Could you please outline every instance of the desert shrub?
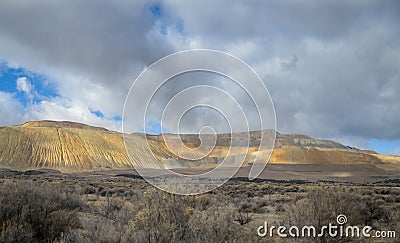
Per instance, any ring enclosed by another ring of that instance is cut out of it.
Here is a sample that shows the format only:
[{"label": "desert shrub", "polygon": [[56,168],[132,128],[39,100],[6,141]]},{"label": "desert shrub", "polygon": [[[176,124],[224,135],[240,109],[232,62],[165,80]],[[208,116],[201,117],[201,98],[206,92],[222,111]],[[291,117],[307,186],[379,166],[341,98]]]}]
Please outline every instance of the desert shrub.
[{"label": "desert shrub", "polygon": [[222,202],[215,202],[207,195],[202,195],[194,197],[188,197],[172,195],[158,190],[148,190],[145,194],[141,201],[136,203],[139,209],[135,217],[131,220],[122,241],[131,242],[220,242],[229,239],[233,236],[235,224],[231,212],[221,207]]},{"label": "desert shrub", "polygon": [[[379,203],[375,202],[370,196],[362,196],[355,192],[350,193],[346,188],[315,188],[308,192],[305,197],[287,206],[287,212],[285,222],[289,225],[295,225],[299,227],[306,225],[312,225],[319,229],[324,225],[328,225],[330,223],[336,223],[336,217],[340,214],[346,215],[349,222],[353,225],[369,225],[373,226],[379,221],[387,221],[389,216],[386,211],[379,207]],[[315,241],[337,241],[337,239],[322,238],[318,239],[314,238]]]},{"label": "desert shrub", "polygon": [[153,190],[145,194],[143,205],[141,209],[137,214],[134,220],[130,221],[130,226],[125,237],[136,242],[172,242],[183,241],[184,237],[188,230],[188,221],[189,215],[181,197]]},{"label": "desert shrub", "polygon": [[200,194],[202,195],[197,195],[185,197],[185,201],[188,202],[188,203],[190,207],[198,209],[202,211],[207,209],[218,202],[218,200],[226,200],[220,196],[222,195],[216,195],[204,194]]},{"label": "desert shrub", "polygon": [[369,188],[366,188],[362,190],[361,194],[363,195],[367,195],[372,196],[374,193],[374,191]]},{"label": "desert shrub", "polygon": [[285,207],[281,204],[277,204],[275,207],[275,211],[278,212],[284,212],[285,211]]},{"label": "desert shrub", "polygon": [[295,186],[289,186],[285,188],[284,191],[284,192],[288,193],[286,192],[298,192],[299,191],[299,187]]},{"label": "desert shrub", "polygon": [[[94,205],[92,204],[88,205],[88,208],[81,213],[80,221],[83,228],[71,230],[61,240],[61,242],[102,242],[106,243],[111,242],[123,242],[125,233],[127,230],[130,222],[135,218],[140,207],[131,203],[130,202],[118,197],[109,197],[109,196],[99,199]],[[135,203],[142,204],[141,200],[135,197]],[[132,240],[126,240],[126,242],[130,242]]]},{"label": "desert shrub", "polygon": [[400,203],[400,196],[396,195],[389,195],[389,196],[385,198],[385,201],[388,203]]},{"label": "desert shrub", "polygon": [[84,194],[94,194],[96,193],[96,189],[95,188],[91,186],[88,186],[84,188],[83,193]]},{"label": "desert shrub", "polygon": [[396,205],[398,206],[395,206],[389,210],[389,216],[388,225],[387,229],[391,229],[391,230],[395,229],[399,229],[400,227],[400,205]]},{"label": "desert shrub", "polygon": [[120,225],[109,219],[100,217],[94,217],[94,218],[89,215],[84,215],[88,218],[82,218],[81,222],[84,227],[84,230],[77,229],[71,230],[60,239],[60,242],[93,242],[102,243],[117,242],[121,242],[123,233],[121,230]]},{"label": "desert shrub", "polygon": [[252,220],[252,216],[253,217],[251,213],[245,212],[247,213],[242,212],[238,211],[240,212],[235,213],[234,217],[234,221],[238,222],[240,225],[244,225],[248,223]]},{"label": "desert shrub", "polygon": [[45,242],[54,241],[64,234],[71,228],[79,227],[79,222],[75,210],[79,208],[81,204],[78,198],[66,193],[59,188],[52,188],[46,184],[18,182],[20,183],[5,182],[1,187],[0,192],[0,237],[2,242]]},{"label": "desert shrub", "polygon": [[230,214],[225,211],[226,209],[211,207],[204,211],[194,210],[191,214],[189,220],[189,230],[187,238],[186,236],[186,241],[191,242],[227,242],[236,241],[240,242],[241,235],[238,234],[237,228],[235,224],[233,223],[234,219],[234,215]]}]

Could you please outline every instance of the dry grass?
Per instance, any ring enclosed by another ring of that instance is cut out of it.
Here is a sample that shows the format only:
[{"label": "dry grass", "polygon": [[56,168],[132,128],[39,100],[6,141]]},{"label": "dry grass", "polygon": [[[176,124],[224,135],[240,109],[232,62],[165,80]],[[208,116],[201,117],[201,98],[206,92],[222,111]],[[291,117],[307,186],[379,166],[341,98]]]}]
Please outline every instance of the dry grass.
[{"label": "dry grass", "polygon": [[[345,214],[353,225],[370,225],[377,229],[400,229],[400,187],[391,185],[369,185],[307,184],[288,182],[259,182],[231,181],[220,188],[209,193],[195,196],[176,196],[155,189],[142,180],[137,179],[99,175],[71,176],[63,174],[43,174],[31,176],[10,176],[0,181],[0,230],[1,242],[170,242],[242,242],[273,241],[280,242],[281,238],[265,239],[257,237],[257,227],[267,221],[278,225],[309,224],[322,225],[336,220],[336,216],[341,213]],[[330,239],[317,239],[324,242]]]}]

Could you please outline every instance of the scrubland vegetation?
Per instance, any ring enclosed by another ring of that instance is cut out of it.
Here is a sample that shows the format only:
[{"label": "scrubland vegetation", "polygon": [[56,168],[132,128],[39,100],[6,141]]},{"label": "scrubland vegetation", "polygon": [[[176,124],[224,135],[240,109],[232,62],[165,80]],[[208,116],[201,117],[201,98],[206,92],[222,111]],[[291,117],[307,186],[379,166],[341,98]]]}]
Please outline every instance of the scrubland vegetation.
[{"label": "scrubland vegetation", "polygon": [[[140,179],[113,177],[109,178],[102,176],[84,177],[33,175],[10,177],[0,180],[0,242],[260,242],[281,242],[289,240],[276,237],[272,238],[260,238],[257,234],[257,228],[265,221],[277,225],[311,225],[320,226],[336,222],[336,215],[345,214],[352,225],[371,225],[374,229],[387,230],[400,230],[400,188],[395,185],[348,185],[315,183],[259,182],[231,181],[220,188],[209,193],[195,196],[176,196],[157,190]],[[292,240],[298,242],[327,242],[348,241],[352,239],[308,238]],[[399,240],[398,236],[393,241]]]}]

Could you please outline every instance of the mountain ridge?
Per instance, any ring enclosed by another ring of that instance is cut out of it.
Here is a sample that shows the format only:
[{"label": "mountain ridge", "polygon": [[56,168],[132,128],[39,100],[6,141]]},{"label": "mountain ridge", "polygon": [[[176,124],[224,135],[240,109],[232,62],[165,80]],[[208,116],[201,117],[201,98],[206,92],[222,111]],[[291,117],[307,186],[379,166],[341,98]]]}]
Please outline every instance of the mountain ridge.
[{"label": "mountain ridge", "polygon": [[[25,170],[43,168],[55,169],[68,172],[81,171],[87,171],[100,169],[133,168],[132,162],[146,167],[155,168],[154,156],[146,149],[148,145],[159,160],[179,159],[168,148],[163,140],[163,136],[181,136],[184,143],[195,147],[199,145],[198,135],[188,134],[181,135],[171,134],[152,135],[148,134],[124,134],[99,127],[95,127],[80,123],[65,121],[52,121],[46,120],[28,122],[20,125],[0,127],[0,167]],[[355,164],[364,163],[387,169],[397,169],[400,164],[400,157],[381,155],[373,151],[356,149],[331,140],[317,139],[304,135],[282,134],[276,133],[275,147],[269,163],[312,164]],[[203,163],[194,163],[190,161],[181,161],[187,168],[216,166],[217,160],[227,154],[231,134],[219,134],[215,148]],[[232,154],[242,154],[249,151],[245,164],[252,163],[252,158],[259,153],[257,143],[260,137],[261,131],[251,131],[250,136],[250,147],[237,146],[232,148]],[[123,136],[129,136],[129,146],[134,151],[134,156],[129,157],[125,148]]]}]

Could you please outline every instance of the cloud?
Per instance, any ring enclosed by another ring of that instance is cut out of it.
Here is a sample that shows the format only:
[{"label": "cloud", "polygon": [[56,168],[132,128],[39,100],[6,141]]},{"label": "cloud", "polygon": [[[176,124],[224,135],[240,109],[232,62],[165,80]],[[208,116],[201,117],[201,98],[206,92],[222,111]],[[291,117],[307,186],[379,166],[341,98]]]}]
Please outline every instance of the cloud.
[{"label": "cloud", "polygon": [[[210,48],[229,52],[249,63],[260,75],[269,89],[276,108],[279,130],[283,132],[303,133],[318,137],[333,138],[364,146],[370,138],[383,139],[400,139],[400,107],[400,43],[399,16],[400,6],[399,1],[320,1],[314,0],[306,2],[283,0],[242,2],[238,1],[208,1],[186,2],[171,0],[161,2],[133,1],[51,1],[47,0],[24,2],[7,0],[0,3],[0,57],[13,65],[23,67],[45,75],[57,88],[59,98],[35,105],[32,113],[37,117],[72,119],[80,122],[108,123],[113,126],[112,117],[121,115],[124,100],[131,83],[144,68],[159,58],[176,51],[191,48]],[[161,106],[170,97],[191,84],[201,83],[201,75],[189,77],[194,81],[176,82],[158,94],[157,103]],[[245,109],[252,109],[252,104],[229,80],[216,85],[232,93]],[[198,126],[202,122],[189,119],[184,123],[186,131]],[[205,114],[209,123],[222,124],[220,117]],[[104,113],[104,121],[92,114],[90,110]],[[193,117],[201,118],[202,110]],[[214,79],[210,78],[206,83],[212,84]],[[198,94],[206,99],[207,93]]]},{"label": "cloud", "polygon": [[78,102],[72,102],[67,99],[60,97],[54,97],[50,99],[41,101],[36,103],[32,103],[27,106],[26,107],[22,104],[10,93],[0,91],[0,111],[1,109],[0,117],[1,125],[12,125],[21,124],[27,121],[38,120],[79,121],[91,125],[104,127],[111,130],[117,131],[121,131],[120,122],[114,119],[110,119],[99,117],[94,114],[88,109],[86,105]]},{"label": "cloud", "polygon": [[299,58],[295,55],[291,55],[293,56],[288,60],[283,60],[280,64],[283,69],[291,69],[296,68],[297,63],[298,59]]},{"label": "cloud", "polygon": [[[400,4],[395,1],[378,2],[374,1],[344,1],[328,2],[312,1],[306,4],[293,1],[277,1],[244,3],[236,2],[232,3],[224,2],[213,3],[204,1],[193,4],[181,4],[176,1],[168,1],[168,10],[181,17],[185,25],[185,33],[189,36],[195,36],[198,47],[214,48],[228,51],[244,59],[261,75],[268,87],[275,103],[278,121],[278,131],[304,133],[318,137],[338,139],[366,147],[370,138],[392,139],[400,137],[400,130],[394,125],[400,123],[400,106],[399,102],[400,82],[400,46],[398,42],[400,31],[396,26],[400,19],[396,11],[400,10]],[[215,7],[208,8],[209,4]]]},{"label": "cloud", "polygon": [[44,120],[73,121],[78,121],[89,125],[105,127],[105,128],[116,131],[121,131],[121,128],[119,122],[113,119],[106,119],[98,116],[90,111],[85,104],[78,102],[73,102],[61,97],[58,97],[51,100],[46,101],[42,101],[29,107],[28,114],[32,120]]},{"label": "cloud", "polygon": [[121,114],[124,98],[131,83],[145,66],[161,57],[174,51],[171,43],[160,31],[157,24],[158,20],[149,10],[150,2],[144,1],[123,1],[116,3],[108,1],[61,1],[57,3],[50,1],[32,2],[23,4],[13,1],[3,1],[0,5],[0,57],[14,66],[19,66],[46,75],[51,82],[55,83],[61,96],[80,101],[95,110],[101,110],[108,118]]},{"label": "cloud", "polygon": [[387,153],[387,154],[391,155],[395,155],[400,156],[400,147],[399,147],[395,149]]},{"label": "cloud", "polygon": [[15,100],[12,94],[5,92],[1,92],[0,90],[0,117],[1,125],[14,125],[20,123],[20,121],[24,120],[24,112],[25,114],[24,107],[19,102]]},{"label": "cloud", "polygon": [[16,87],[18,91],[23,92],[24,92],[28,99],[32,99],[33,98],[33,94],[32,92],[33,88],[32,84],[28,81],[26,77],[21,77],[16,80]]}]

